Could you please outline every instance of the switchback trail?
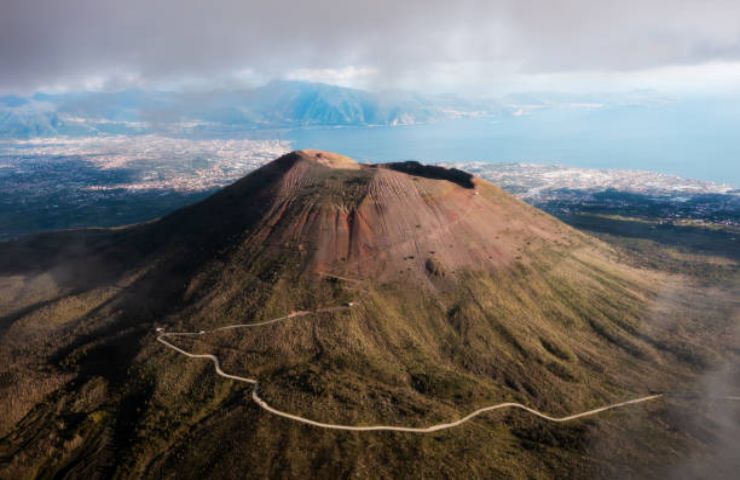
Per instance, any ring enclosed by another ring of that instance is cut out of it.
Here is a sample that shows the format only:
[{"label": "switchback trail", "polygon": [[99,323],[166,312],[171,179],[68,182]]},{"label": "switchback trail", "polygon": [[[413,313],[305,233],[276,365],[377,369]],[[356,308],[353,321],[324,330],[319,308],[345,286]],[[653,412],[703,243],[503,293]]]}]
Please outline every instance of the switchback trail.
[{"label": "switchback trail", "polygon": [[[389,431],[415,433],[430,433],[455,427],[463,424],[480,415],[491,411],[510,408],[523,410],[544,420],[557,423],[564,423],[599,414],[610,410],[655,400],[665,396],[662,392],[611,404],[590,410],[561,417],[555,417],[519,403],[513,402],[504,402],[480,408],[461,418],[451,422],[432,425],[428,427],[410,427],[391,425],[369,425],[365,426],[324,423],[286,412],[280,410],[271,406],[258,395],[258,379],[229,374],[223,371],[218,356],[211,354],[194,354],[180,348],[166,340],[165,338],[183,336],[199,336],[212,332],[243,328],[254,328],[309,315],[347,310],[353,307],[356,303],[349,303],[343,306],[330,307],[312,311],[298,311],[285,316],[261,322],[246,324],[236,324],[217,328],[209,331],[189,332],[165,332],[161,329],[156,329],[160,333],[156,340],[171,349],[190,358],[210,359],[213,363],[216,373],[225,378],[253,385],[252,398],[255,403],[264,410],[277,416],[320,428],[350,431]],[[721,399],[728,400],[740,400],[740,397],[727,396]]]}]

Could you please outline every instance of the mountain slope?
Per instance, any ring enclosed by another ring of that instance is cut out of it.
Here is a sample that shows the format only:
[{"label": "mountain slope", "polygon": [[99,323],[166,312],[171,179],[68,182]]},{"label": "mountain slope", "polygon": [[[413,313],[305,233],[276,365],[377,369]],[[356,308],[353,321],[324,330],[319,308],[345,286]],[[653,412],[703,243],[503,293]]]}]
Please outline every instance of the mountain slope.
[{"label": "mountain slope", "polygon": [[[346,476],[359,478],[423,473],[465,477],[518,476],[525,467],[535,476],[568,475],[575,463],[584,476],[610,468],[610,459],[582,460],[594,435],[616,436],[622,419],[641,418],[660,407],[648,406],[573,425],[551,426],[520,412],[495,412],[456,429],[424,438],[392,433],[339,433],[308,427],[266,414],[250,401],[251,386],[214,376],[210,363],[185,358],[157,343],[155,328],[191,332],[282,317],[292,312],[356,303],[353,307],[242,330],[227,330],[171,340],[188,352],[217,354],[225,371],[259,379],[261,396],[276,408],[327,423],[423,426],[455,419],[480,407],[513,400],[559,416],[690,383],[698,368],[716,363],[722,347],[696,338],[689,327],[703,312],[662,300],[664,289],[685,290],[680,280],[622,264],[614,251],[467,173],[412,163],[363,166],[341,155],[307,150],[283,156],[204,201],[147,224],[122,229],[52,233],[2,245],[1,401],[8,414],[3,420],[0,453],[4,475],[137,476]],[[627,457],[660,439],[673,439],[659,424],[649,423],[652,434],[621,448]],[[655,318],[658,310],[669,316],[679,309],[686,318],[678,330]],[[713,325],[719,335],[728,322]]]}]

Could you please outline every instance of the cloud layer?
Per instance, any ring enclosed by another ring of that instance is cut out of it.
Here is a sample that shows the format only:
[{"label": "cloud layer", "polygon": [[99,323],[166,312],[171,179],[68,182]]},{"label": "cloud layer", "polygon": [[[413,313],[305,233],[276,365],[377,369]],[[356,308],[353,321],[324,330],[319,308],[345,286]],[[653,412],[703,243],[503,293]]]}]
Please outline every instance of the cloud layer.
[{"label": "cloud layer", "polygon": [[642,71],[677,65],[691,66],[711,62],[740,63],[740,3],[735,0],[624,0],[619,2],[586,0],[405,0],[341,0],[291,1],[215,0],[208,2],[192,0],[66,0],[5,0],[0,9],[0,91],[61,87],[114,87],[141,84],[196,84],[200,82],[253,82],[271,78],[301,75],[331,80],[333,73],[344,83],[372,83],[384,87],[398,84],[470,81],[471,75],[481,84],[519,76],[606,72],[613,73]]}]

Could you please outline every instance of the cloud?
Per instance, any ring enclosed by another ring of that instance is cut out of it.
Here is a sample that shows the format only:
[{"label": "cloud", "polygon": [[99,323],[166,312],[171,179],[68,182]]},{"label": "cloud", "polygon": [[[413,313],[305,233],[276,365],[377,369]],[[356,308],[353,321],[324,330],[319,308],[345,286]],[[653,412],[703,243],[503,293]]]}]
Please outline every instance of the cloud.
[{"label": "cloud", "polygon": [[326,83],[334,85],[347,86],[356,86],[359,84],[364,84],[371,83],[376,80],[378,72],[375,68],[348,66],[341,68],[303,68],[289,71],[285,76],[287,80],[293,80]]},{"label": "cloud", "polygon": [[[604,72],[614,74],[712,62],[740,62],[740,2],[733,0],[623,0],[619,2],[587,0],[405,0],[318,0],[314,1],[194,0],[129,0],[125,2],[106,0],[4,0],[0,17],[0,90],[33,90],[41,88],[80,88],[91,84],[101,89],[129,85],[183,84],[183,79],[234,82],[242,71],[255,72],[259,78],[283,77],[303,72],[304,76],[373,83],[383,87],[415,83],[424,89],[456,82],[482,85],[535,75]],[[467,69],[455,77],[456,67]]]}]

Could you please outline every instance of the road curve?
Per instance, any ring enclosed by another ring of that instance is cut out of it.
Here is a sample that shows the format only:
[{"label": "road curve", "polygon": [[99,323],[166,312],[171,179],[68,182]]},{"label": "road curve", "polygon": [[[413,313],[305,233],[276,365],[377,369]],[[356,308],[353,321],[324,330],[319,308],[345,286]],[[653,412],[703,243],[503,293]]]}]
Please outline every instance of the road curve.
[{"label": "road curve", "polygon": [[[614,409],[646,402],[661,398],[664,394],[654,394],[607,405],[594,409],[562,417],[555,417],[546,414],[522,404],[513,402],[505,402],[483,407],[457,420],[447,423],[436,424],[426,427],[408,427],[392,425],[349,425],[324,423],[279,410],[271,406],[259,396],[257,379],[229,374],[222,370],[218,357],[212,354],[194,354],[180,348],[166,340],[167,337],[188,336],[199,336],[212,332],[241,328],[253,328],[313,314],[347,310],[356,304],[352,303],[347,305],[320,309],[313,312],[305,311],[294,312],[286,316],[261,322],[249,324],[238,324],[221,327],[209,331],[191,332],[164,332],[160,329],[156,340],[171,349],[190,358],[208,359],[212,361],[218,375],[229,379],[253,385],[252,399],[262,409],[277,416],[320,428],[350,431],[388,431],[418,433],[430,433],[455,427],[463,424],[484,413],[496,410],[511,408],[523,410],[535,416],[548,421],[558,423],[568,422],[595,415]],[[734,397],[726,397],[734,400]]]},{"label": "road curve", "polygon": [[562,423],[597,414],[612,409],[633,404],[641,403],[660,398],[663,394],[658,394],[634,399],[563,417],[552,417],[519,403],[505,402],[481,408],[453,422],[437,424],[427,427],[410,427],[387,425],[380,425],[360,426],[323,423],[281,411],[272,407],[259,396],[256,384],[252,394],[252,399],[263,409],[275,415],[309,425],[322,428],[329,429],[352,431],[389,431],[415,433],[430,433],[455,427],[467,422],[475,417],[484,413],[500,409],[511,408],[524,410],[536,416],[552,422]]},{"label": "road curve", "polygon": [[163,338],[165,336],[181,336],[181,333],[166,333],[159,336],[156,340],[161,343],[190,358],[197,358],[210,359],[213,363],[217,374],[223,377],[238,381],[257,385],[257,380],[255,379],[244,377],[228,374],[221,369],[219,359],[215,355],[209,354],[193,354],[182,349],[170,343]]}]

